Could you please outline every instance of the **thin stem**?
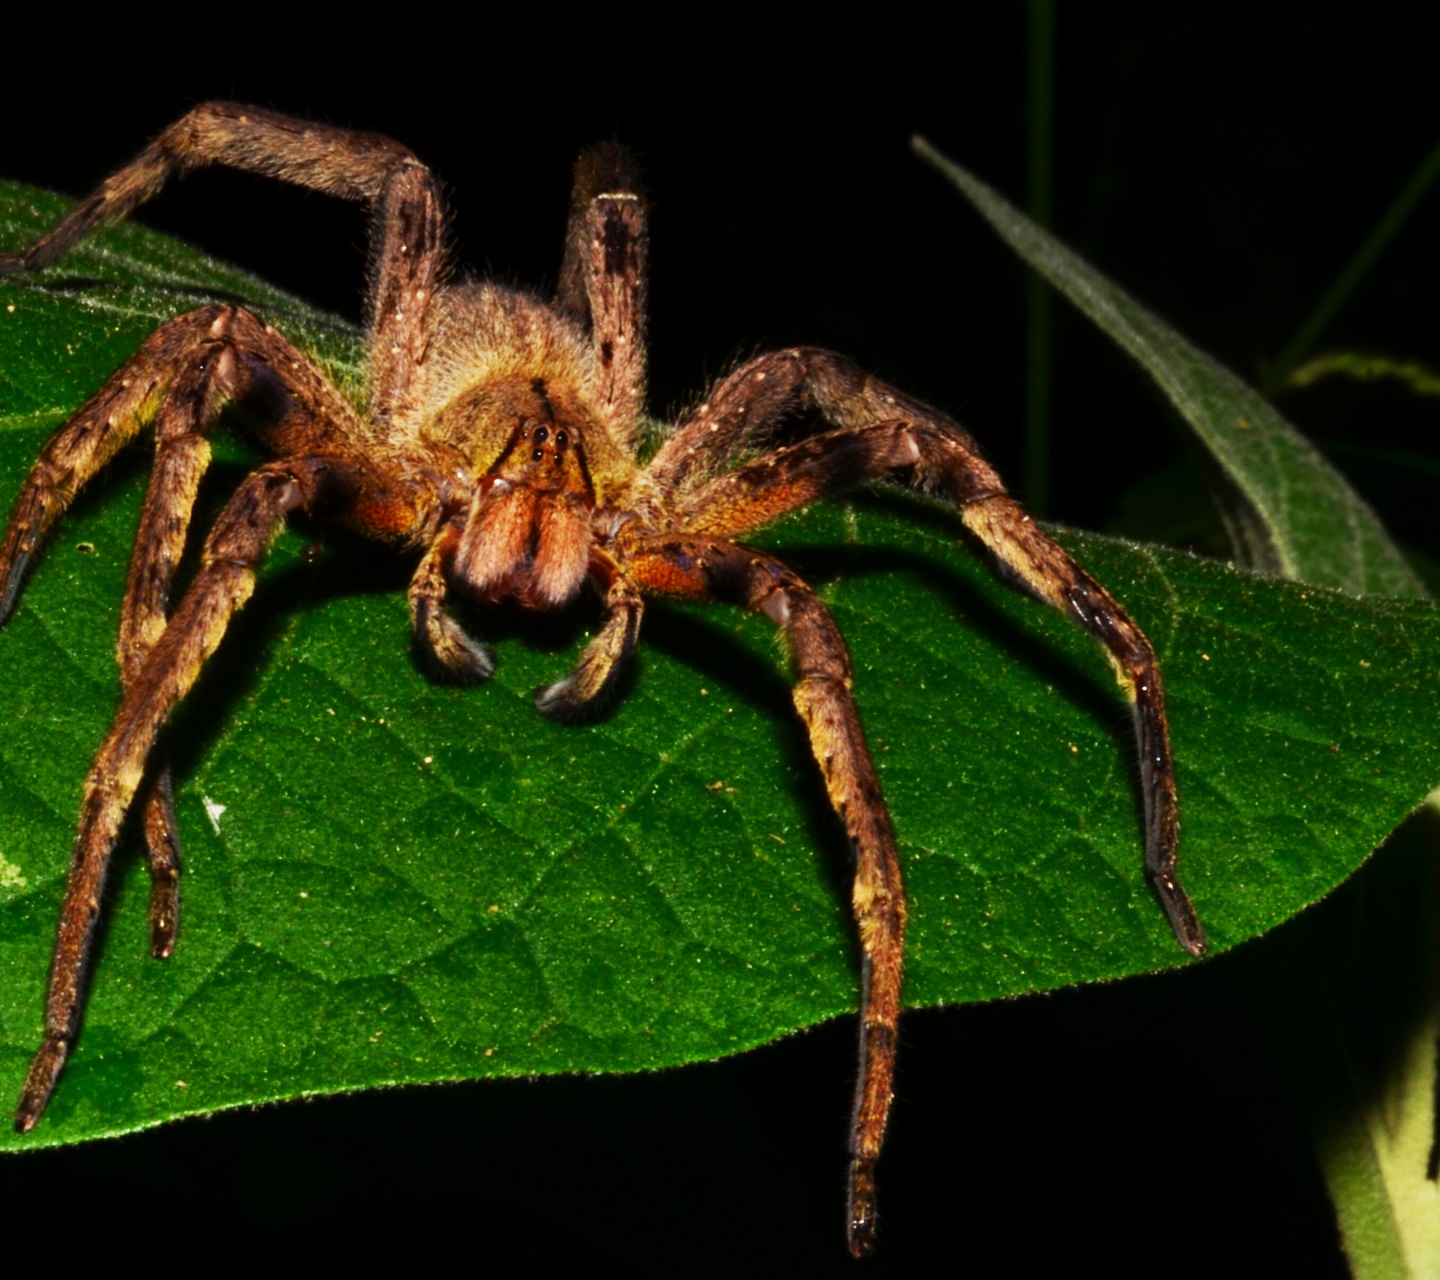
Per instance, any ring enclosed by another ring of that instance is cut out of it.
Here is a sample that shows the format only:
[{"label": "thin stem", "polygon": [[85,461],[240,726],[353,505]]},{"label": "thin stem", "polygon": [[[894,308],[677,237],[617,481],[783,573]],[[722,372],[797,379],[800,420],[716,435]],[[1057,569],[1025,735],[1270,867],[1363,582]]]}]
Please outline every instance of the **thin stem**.
[{"label": "thin stem", "polygon": [[1301,325],[1263,382],[1262,390],[1268,397],[1276,392],[1289,374],[1308,353],[1399,230],[1440,173],[1440,141],[1434,147],[1415,171],[1366,239]]},{"label": "thin stem", "polygon": [[[1049,286],[1033,271],[1027,278],[1026,445],[1025,450],[1026,503],[1035,516],[1047,514],[1049,486],[1049,449],[1053,330],[1052,299]],[[1036,224],[1049,228],[1052,217],[1052,193],[1055,41],[1056,14],[1054,0],[1029,0],[1028,49],[1029,109],[1028,113],[1029,211]]]}]

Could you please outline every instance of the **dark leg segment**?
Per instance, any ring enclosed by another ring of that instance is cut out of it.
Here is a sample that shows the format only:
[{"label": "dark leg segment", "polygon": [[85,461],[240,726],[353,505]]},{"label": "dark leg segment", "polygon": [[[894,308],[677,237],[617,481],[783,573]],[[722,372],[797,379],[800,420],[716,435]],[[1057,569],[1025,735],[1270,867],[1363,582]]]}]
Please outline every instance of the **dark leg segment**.
[{"label": "dark leg segment", "polygon": [[633,156],[615,143],[605,143],[585,151],[577,162],[571,213],[556,305],[575,319],[589,324],[596,361],[594,402],[607,412],[619,438],[634,444],[633,431],[643,411],[645,372],[645,337],[644,333],[647,237],[646,208]]},{"label": "dark leg segment", "polygon": [[[146,658],[166,626],[173,575],[182,555],[198,488],[210,459],[210,447],[203,433],[216,417],[211,382],[216,359],[206,360],[203,347],[170,386],[154,422],[157,448],[129,572],[116,652],[125,689],[136,682]],[[169,765],[162,762],[143,792],[143,831],[152,886],[150,917],[152,955],[163,960],[173,953],[178,925],[180,849],[173,809],[173,785]],[[213,346],[207,354],[219,354]]]},{"label": "dark leg segment", "polygon": [[[843,357],[806,348],[757,358],[721,382],[654,460],[675,481],[693,488],[682,514],[686,531],[727,538],[740,536],[818,498],[881,476],[904,483],[959,506],[962,522],[1007,572],[1036,597],[1071,616],[1103,645],[1133,706],[1142,771],[1147,872],[1179,942],[1190,954],[1201,955],[1207,946],[1197,915],[1176,874],[1178,815],[1163,686],[1153,648],[1119,603],[1047,536],[1006,492],[997,474],[979,455],[973,440],[951,420],[864,373]],[[706,482],[700,468],[708,437],[714,436],[729,457],[764,437],[788,412],[814,408],[840,427],[779,450]]]},{"label": "dark leg segment", "polygon": [[1146,869],[1155,892],[1181,945],[1194,956],[1205,953],[1206,939],[1194,907],[1177,877],[1178,811],[1164,690],[1154,652],[1145,636],[1117,601],[1034,524],[1015,500],[997,494],[968,504],[962,512],[962,521],[1011,573],[1039,598],[1071,616],[1103,646],[1132,705],[1136,729],[1146,827]]},{"label": "dark leg segment", "polygon": [[363,482],[352,465],[342,459],[321,457],[269,464],[250,476],[227,505],[207,541],[198,574],[139,673],[125,691],[121,707],[87,777],[47,994],[44,1041],[32,1064],[17,1107],[15,1129],[28,1133],[44,1110],[77,1032],[87,963],[109,865],[120,827],[144,776],[153,741],[173,708],[191,688],[206,658],[215,651],[233,614],[253,593],[256,568],[285,519],[295,510],[345,506]]},{"label": "dark leg segment", "polygon": [[876,1219],[875,1167],[882,1147],[891,1101],[901,992],[906,905],[895,836],[852,696],[850,659],[834,620],[810,588],[781,563],[729,542],[693,537],[653,538],[626,545],[626,569],[646,593],[737,603],[764,614],[788,635],[798,675],[793,700],[804,723],[833,807],[845,825],[855,857],[853,905],[863,952],[860,1070],[852,1128],[848,1236],[851,1252],[859,1258],[873,1248]]},{"label": "dark leg segment", "polygon": [[22,252],[0,254],[0,272],[31,271],[48,266],[95,229],[123,218],[160,193],[168,181],[204,166],[217,165],[265,176],[356,202],[372,203],[380,196],[387,178],[395,169],[420,163],[409,150],[384,136],[311,123],[254,107],[224,102],[209,102],[196,107],[164,130],[134,158]]},{"label": "dark leg segment", "polygon": [[372,417],[382,429],[393,424],[413,432],[424,395],[430,307],[447,271],[443,210],[435,182],[428,171],[411,161],[388,175],[372,215],[372,273],[368,303],[369,397]]}]

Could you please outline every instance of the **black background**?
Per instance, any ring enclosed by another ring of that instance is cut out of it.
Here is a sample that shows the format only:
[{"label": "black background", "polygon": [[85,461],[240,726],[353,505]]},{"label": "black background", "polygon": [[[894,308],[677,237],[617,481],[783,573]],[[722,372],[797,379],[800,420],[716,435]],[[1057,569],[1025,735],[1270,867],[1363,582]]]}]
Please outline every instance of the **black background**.
[{"label": "black background", "polygon": [[[575,32],[558,12],[437,19],[417,9],[319,40],[288,29],[295,16],[216,11],[99,38],[43,25],[9,33],[0,90],[0,172],[79,195],[195,101],[224,96],[395,136],[446,181],[463,268],[541,287],[555,281],[573,157],[586,142],[614,135],[638,151],[652,196],[652,409],[673,411],[740,356],[781,343],[830,345],[960,417],[1015,486],[1024,489],[1025,279],[1015,259],[907,145],[916,131],[1022,204],[1026,196],[1026,12],[1020,4],[933,25],[834,28],[811,14],[804,35],[768,19],[675,13],[626,34],[613,11]],[[649,1077],[490,1083],[313,1102],[189,1123],[119,1142],[0,1161],[0,1199],[10,1241],[44,1240],[69,1252],[94,1244],[154,1266],[157,1250],[221,1249],[234,1258],[387,1259],[419,1265],[457,1247],[475,1268],[551,1276],[609,1267],[645,1274],[716,1273],[747,1265],[842,1271],[842,1188],[854,1026],[825,1026],[743,1058]],[[1225,958],[1177,975],[990,1006],[908,1015],[892,1138],[882,1169],[883,1240],[871,1273],[1000,1267],[1028,1274],[1090,1261],[1112,1275],[1344,1275],[1334,1225],[1308,1145]],[[1243,377],[1260,377],[1437,140],[1433,61],[1398,12],[1379,5],[1210,6],[1181,16],[1120,7],[1062,8],[1056,45],[1054,223],[1061,236]],[[1087,527],[1125,527],[1126,495],[1185,455],[1181,434],[1146,380],[1084,322],[1057,303],[1049,517]],[[352,209],[236,175],[205,173],[168,192],[142,216],[319,304],[359,317],[365,221]],[[1333,386],[1288,397],[1283,408],[1345,468],[1408,547],[1438,555],[1425,475],[1383,462],[1384,451],[1434,456],[1435,409],[1387,386]],[[1323,345],[1373,349],[1435,363],[1440,195],[1419,208],[1326,334]]]}]

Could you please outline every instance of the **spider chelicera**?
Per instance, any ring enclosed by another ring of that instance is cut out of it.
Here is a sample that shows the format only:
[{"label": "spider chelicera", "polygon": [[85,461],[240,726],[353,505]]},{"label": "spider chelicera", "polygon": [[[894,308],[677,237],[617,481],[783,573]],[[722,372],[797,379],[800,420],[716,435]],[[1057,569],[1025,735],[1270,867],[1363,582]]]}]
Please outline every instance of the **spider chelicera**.
[{"label": "spider chelicera", "polygon": [[[250,107],[215,102],[193,109],[22,252],[0,254],[0,273],[43,268],[100,225],[125,217],[173,177],[211,163],[265,175],[365,204],[372,214],[373,267],[368,294],[368,379],[362,404],[347,400],[304,353],[242,306],[209,305],[164,323],[49,441],[23,486],[0,548],[0,625],[10,616],[37,548],[74,496],[123,445],[148,428],[156,450],[125,592],[119,634],[123,700],[87,779],[45,1005],[45,1033],[18,1102],[15,1127],[28,1132],[42,1115],[80,1028],[86,969],[108,867],[125,815],[139,803],[152,882],[152,953],[168,957],[176,940],[179,859],[168,767],[154,756],[155,737],[250,594],[271,539],[294,512],[334,521],[419,559],[408,593],[416,648],[437,678],[471,684],[492,673],[493,656],[446,612],[450,594],[534,610],[560,609],[591,582],[603,598],[604,622],[572,672],[534,695],[542,714],[571,719],[603,704],[635,643],[646,597],[733,603],[764,614],[788,637],[797,674],[793,698],[855,858],[853,905],[864,954],[860,1068],[851,1138],[849,1246],[858,1257],[874,1245],[876,1167],[889,1113],[901,992],[906,904],[893,829],[852,698],[850,660],[834,621],[813,591],[780,561],[735,541],[803,505],[880,477],[953,503],[964,526],[1008,576],[1076,621],[1102,643],[1133,706],[1141,767],[1148,875],[1181,945],[1198,956],[1206,944],[1194,910],[1176,877],[1177,808],[1163,692],[1152,647],[1121,606],[1030,520],[957,423],[827,351],[805,347],[761,355],[738,366],[682,417],[647,463],[638,456],[643,423],[646,207],[627,152],[606,144],[580,157],[559,288],[553,301],[487,283],[447,284],[444,215],[434,179],[409,150],[382,136],[311,124]],[[245,478],[209,532],[194,579],[171,610],[171,588],[210,451],[207,436],[226,402],[242,405],[274,459]],[[826,428],[767,453],[779,426],[804,412]]]}]

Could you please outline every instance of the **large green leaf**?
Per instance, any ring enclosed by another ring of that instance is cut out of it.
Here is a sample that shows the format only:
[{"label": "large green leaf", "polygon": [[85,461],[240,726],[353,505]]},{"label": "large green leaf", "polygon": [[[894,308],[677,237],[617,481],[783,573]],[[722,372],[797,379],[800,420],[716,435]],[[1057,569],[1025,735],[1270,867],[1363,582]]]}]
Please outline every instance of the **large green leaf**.
[{"label": "large green leaf", "polygon": [[[391,1082],[554,1071],[633,1069],[717,1057],[855,1007],[857,987],[843,844],[789,705],[786,666],[767,623],[726,610],[651,609],[633,687],[607,721],[581,728],[554,725],[533,712],[528,693],[572,662],[596,617],[587,606],[545,623],[479,618],[498,639],[500,673],[484,689],[439,689],[418,673],[408,653],[403,564],[372,547],[334,539],[318,564],[301,550],[323,530],[283,538],[258,592],[167,739],[180,773],[178,814],[187,853],[180,948],[165,964],[146,957],[144,869],[129,858],[112,895],[83,1036],[45,1121],[19,1145],[67,1142],[235,1104]],[[915,1005],[970,1000],[1135,973],[1184,962],[1141,875],[1140,824],[1128,719],[1102,656],[1060,617],[1002,587],[954,539],[950,515],[896,498],[864,497],[778,525],[767,540],[818,584],[854,648],[857,694],[899,830],[913,904],[907,997]],[[1123,599],[1156,644],[1168,678],[1183,809],[1182,871],[1218,951],[1288,918],[1344,878],[1440,776],[1440,625],[1428,604],[1352,597],[1257,577],[1175,553],[1065,533],[1074,554]],[[0,644],[11,712],[0,724],[0,1094],[14,1093],[38,1038],[43,985],[82,777],[116,703],[112,642],[145,466],[139,449],[62,524]],[[0,287],[0,495],[12,495],[47,435],[162,317],[217,294],[249,296],[343,371],[356,359],[341,325],[133,226],[107,233],[36,281]],[[19,244],[59,209],[52,198],[15,190],[0,207],[0,243]],[[240,474],[217,465],[210,509]]]}]

